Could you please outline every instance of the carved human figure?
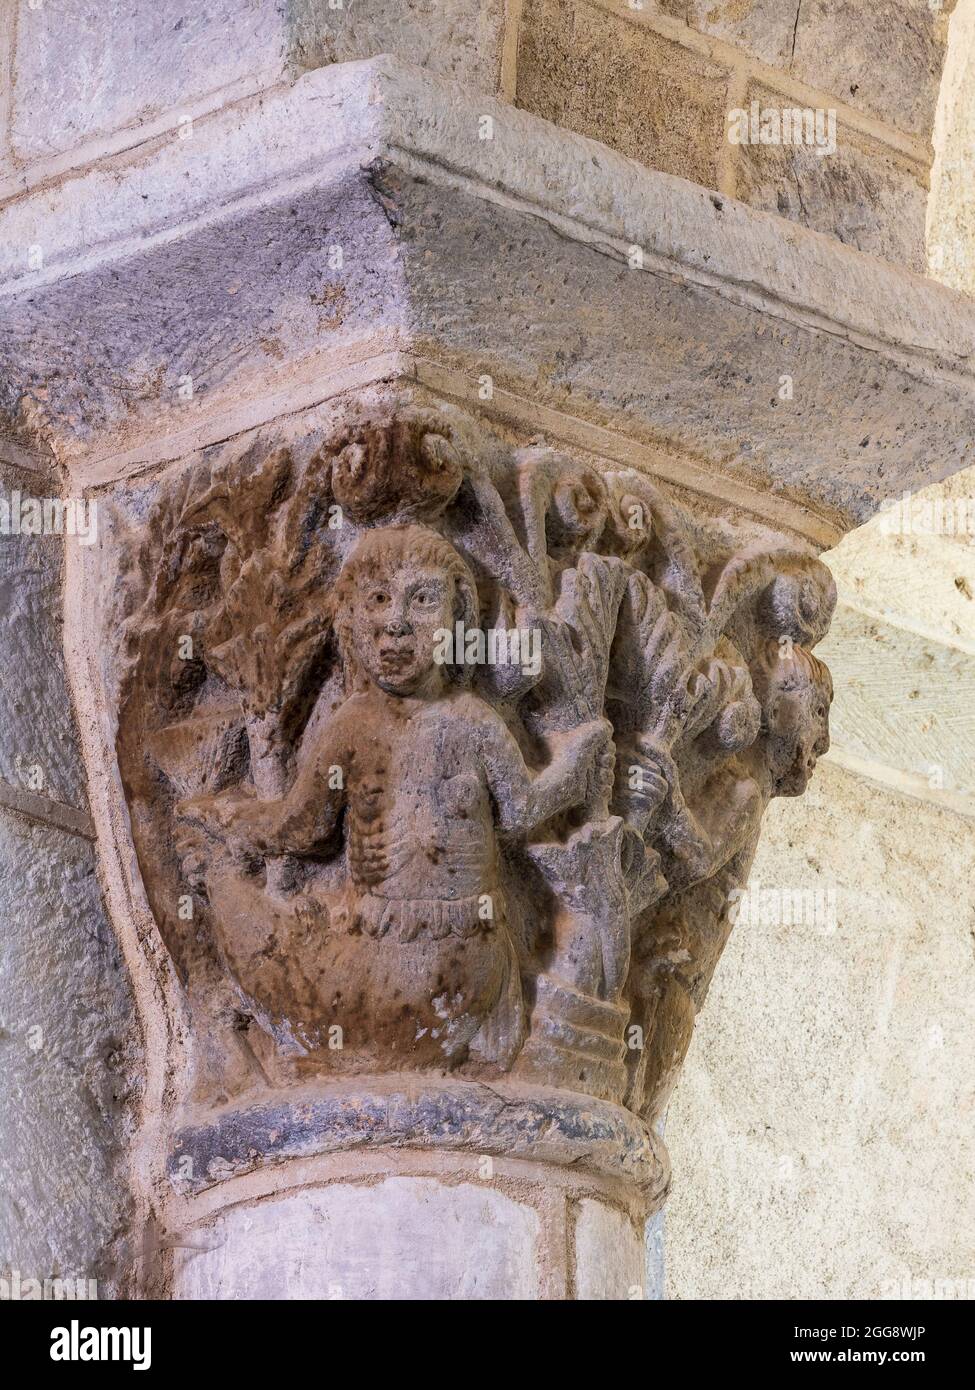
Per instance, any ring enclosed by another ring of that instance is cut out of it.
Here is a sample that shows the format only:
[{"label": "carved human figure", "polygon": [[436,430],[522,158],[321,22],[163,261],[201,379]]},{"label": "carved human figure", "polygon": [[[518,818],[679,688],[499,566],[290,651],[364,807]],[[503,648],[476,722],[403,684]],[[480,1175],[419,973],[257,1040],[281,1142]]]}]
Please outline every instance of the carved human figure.
[{"label": "carved human figure", "polygon": [[[289,793],[275,802],[237,793],[183,803],[182,815],[205,822],[225,842],[267,855],[286,853],[315,858],[333,856],[344,841],[348,885],[321,925],[315,1030],[337,1024],[344,1030],[346,1048],[389,1066],[453,1066],[469,1060],[506,1065],[518,1050],[524,1030],[521,984],[500,887],[498,835],[519,837],[587,797],[605,772],[612,727],[598,719],[552,737],[548,765],[531,772],[510,729],[489,705],[465,687],[470,669],[438,662],[443,630],[477,627],[478,605],[474,580],[458,552],[434,531],[417,525],[370,530],[360,538],[344,565],[330,600],[349,696],[299,753],[297,774]],[[267,1011],[282,1017],[288,1001],[262,1000]]]}]

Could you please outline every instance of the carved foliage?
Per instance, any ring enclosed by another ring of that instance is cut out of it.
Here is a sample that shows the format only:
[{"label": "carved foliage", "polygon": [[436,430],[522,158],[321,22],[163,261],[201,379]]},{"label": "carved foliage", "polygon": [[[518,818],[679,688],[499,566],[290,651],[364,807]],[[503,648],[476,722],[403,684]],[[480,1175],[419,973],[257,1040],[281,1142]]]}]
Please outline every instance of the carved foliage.
[{"label": "carved foliage", "polygon": [[220,1039],[234,1010],[238,1068],[268,1080],[308,1068],[328,1072],[437,1068],[487,1075],[509,1071],[628,1103],[651,1115],[664,1103],[728,930],[729,889],[744,881],[768,798],[799,793],[828,741],[829,675],[808,650],[825,632],[835,598],[828,572],[806,551],[698,524],[640,474],[586,465],[541,445],[507,453],[457,414],[379,409],[338,429],[310,459],[259,449],[212,472],[201,465],[163,487],[126,570],[119,755],[142,872],[164,938],[185,980],[201,1032]]}]

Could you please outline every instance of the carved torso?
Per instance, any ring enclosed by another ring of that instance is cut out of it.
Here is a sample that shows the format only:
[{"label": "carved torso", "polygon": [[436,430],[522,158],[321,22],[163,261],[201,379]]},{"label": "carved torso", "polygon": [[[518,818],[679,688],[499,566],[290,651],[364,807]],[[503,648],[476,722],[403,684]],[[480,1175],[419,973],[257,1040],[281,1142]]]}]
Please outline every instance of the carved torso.
[{"label": "carved torso", "polygon": [[[495,918],[498,910],[496,845],[491,804],[476,733],[486,707],[472,695],[449,696],[430,704],[392,699],[379,691],[353,696],[341,712],[341,726],[348,743],[347,860],[364,928],[378,934],[392,927],[406,937],[427,929],[437,936],[451,931],[462,936],[476,929],[479,921]],[[483,896],[492,898],[485,908],[491,917],[478,916]]]}]

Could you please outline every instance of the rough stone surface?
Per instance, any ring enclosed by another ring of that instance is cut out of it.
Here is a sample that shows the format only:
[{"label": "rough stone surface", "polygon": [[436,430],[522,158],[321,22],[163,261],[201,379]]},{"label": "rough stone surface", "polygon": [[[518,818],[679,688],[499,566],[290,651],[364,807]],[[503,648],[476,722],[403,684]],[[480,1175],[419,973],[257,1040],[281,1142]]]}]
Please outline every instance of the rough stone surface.
[{"label": "rough stone surface", "polygon": [[537,1211],[491,1187],[464,1183],[448,1185],[423,1177],[391,1177],[374,1185],[337,1184],[228,1210],[214,1226],[195,1231],[191,1249],[178,1250],[174,1296],[180,1299],[286,1299],[425,1300],[538,1299],[539,1293],[537,1253],[541,1224]]},{"label": "rough stone surface", "polygon": [[660,11],[686,22],[697,31],[725,41],[773,67],[787,68],[791,59],[796,23],[796,14],[791,5],[781,0],[663,0]]},{"label": "rough stone surface", "polygon": [[[62,644],[61,607],[62,536],[54,535],[17,535],[0,533],[0,628],[5,656],[0,666],[0,778],[15,787],[77,807],[86,806],[85,778],[80,759],[65,678]],[[60,495],[60,486],[44,476],[0,466],[0,519],[12,508],[19,521],[24,516],[23,505],[28,500]],[[67,538],[67,544],[78,544],[77,538]]]},{"label": "rough stone surface", "polygon": [[958,809],[974,808],[972,770],[975,753],[975,688],[975,474],[970,470],[896,502],[830,552],[829,563],[840,593],[840,604],[828,645],[830,661],[842,674],[833,719],[837,752],[861,770]]},{"label": "rough stone surface", "polygon": [[[749,144],[740,146],[736,196],[754,207],[778,214],[820,232],[831,235],[847,245],[921,273],[925,270],[925,224],[927,193],[919,168],[899,161],[878,144],[854,137],[842,126],[838,126],[836,153],[824,154],[807,145],[797,146]],[[751,94],[764,105],[784,106],[783,99],[767,93]]]},{"label": "rough stone surface", "polygon": [[[834,581],[814,557],[770,534],[708,525],[668,499],[642,473],[582,463],[540,441],[517,451],[459,410],[435,412],[365,394],[337,404],[326,432],[209,457],[164,479],[106,569],[118,595],[103,647],[119,679],[117,753],[143,882],[163,940],[206,1026],[233,993],[245,1007],[215,1030],[227,1067],[210,1058],[198,1081],[210,1099],[225,1096],[243,1032],[271,1083],[405,1072],[519,1078],[621,1104],[652,1122],[673,1080],[689,1024],[721,948],[720,898],[746,871],[765,805],[773,796],[801,794],[828,742],[829,674],[811,652],[830,623]],[[639,1025],[645,1048],[626,1048],[626,1025]],[[196,655],[179,656],[183,635],[192,633]],[[674,953],[688,968],[659,972]]]},{"label": "rough stone surface", "polygon": [[[809,553],[709,502],[699,514],[588,448],[594,438],[679,452],[726,497],[765,492],[833,530],[971,453],[972,306],[793,226],[641,164],[730,187],[723,121],[730,77],[723,62],[584,1],[525,5],[519,101],[568,130],[481,97],[499,81],[502,3],[359,3],[353,14],[297,0],[230,34],[245,2],[188,25],[165,4],[116,44],[92,6],[70,5],[56,40],[47,15],[36,95],[18,78],[13,115],[21,160],[57,156],[128,129],[137,148],[3,208],[9,315],[0,406],[18,430],[100,480],[148,465],[147,482],[110,489],[138,538],[85,570],[103,580],[91,608],[114,619],[77,640],[79,670],[108,672],[106,699],[81,682],[98,811],[116,838],[104,866],[127,933],[147,940],[166,1001],[154,1094],[178,1133],[171,1192],[155,1152],[140,1195],[184,1215],[267,1190],[284,1169],[347,1146],[365,1149],[363,1181],[234,1208],[176,1248],[182,1296],[249,1295],[382,1296],[408,1275],[411,1296],[538,1297],[539,1222],[520,1189],[375,1177],[375,1148],[443,1147],[561,1163],[660,1175],[639,1116],[660,1117],[729,929],[769,797],[801,792],[826,742],[829,675],[805,649],[823,636],[832,587]],[[873,1000],[880,930],[826,957],[823,1037],[841,1037],[844,1111],[856,1119],[878,1054],[916,1127],[929,1074],[889,1045],[904,963],[935,992],[940,981],[913,937],[943,903],[948,858],[923,889],[873,892],[897,846],[856,806],[858,862],[828,863],[860,911],[906,929]],[[754,199],[864,248],[920,265],[916,195],[899,240],[888,231],[905,197],[889,170],[850,161],[850,145],[825,175],[806,151],[785,169],[749,166]],[[766,4],[667,4],[659,8],[779,64],[837,88],[820,34],[850,31],[850,6],[807,0],[773,19]],[[434,623],[518,618],[544,630],[544,660],[532,684],[447,671],[431,655]],[[576,1294],[611,1298],[640,1274],[629,1217],[587,1197],[575,1210]],[[886,7],[894,75],[843,98],[922,136],[931,83],[905,98],[931,32],[920,19],[901,48],[902,4]],[[485,378],[500,386],[501,433],[480,432],[425,387],[404,398],[367,384],[439,372],[465,400]],[[924,640],[882,666],[890,689],[916,668],[966,693],[970,672]],[[875,676],[871,614],[848,618],[838,646],[853,692]],[[837,924],[815,922],[812,942],[793,921],[751,971],[766,981],[786,946],[812,968]],[[212,105],[260,86],[183,141],[149,139],[189,101]],[[430,1088],[365,1084],[372,1069],[426,1071]],[[631,1010],[648,1034],[642,1057],[624,1054],[621,1025]],[[346,62],[390,46],[428,68]],[[949,722],[949,700],[909,729],[919,744]],[[431,1224],[443,1230],[433,1268],[412,1277]],[[877,743],[868,715],[850,703],[849,739]],[[110,997],[94,1009],[100,1029],[132,1028]],[[101,1215],[63,1243],[75,1254],[113,1221]],[[34,878],[75,866],[31,846]],[[634,496],[652,513],[636,540],[622,519]],[[46,994],[65,965],[29,957]],[[531,402],[532,443],[503,400]],[[921,870],[924,834],[889,876]],[[958,1027],[946,1012],[926,1035],[935,1049]],[[344,1096],[322,1073],[346,1070],[362,1088]],[[172,644],[189,626],[197,646],[182,666]],[[876,1003],[873,1030],[851,1047],[866,1004]],[[345,514],[337,540],[323,522],[330,503]],[[292,83],[290,64],[335,66]],[[806,991],[794,1015],[816,1029]],[[52,948],[31,928],[27,954]],[[956,782],[973,745],[959,739]],[[647,273],[625,269],[635,243]]]},{"label": "rough stone surface", "polygon": [[575,1298],[582,1300],[632,1300],[646,1298],[645,1250],[642,1236],[628,1216],[603,1202],[586,1198],[579,1202],[574,1224]]},{"label": "rough stone surface", "polygon": [[165,131],[189,146],[198,133],[185,122],[193,115],[290,78],[294,72],[390,52],[482,91],[495,92],[499,84],[504,12],[503,0],[356,0],[334,8],[319,0],[219,0],[191,13],[177,0],[145,0],[130,7],[124,22],[105,5],[85,0],[36,5],[20,0],[17,11],[11,126],[14,159],[24,164],[111,137],[119,145],[138,143],[140,126]]},{"label": "rough stone surface", "polygon": [[975,201],[972,196],[971,152],[975,146],[975,6],[963,2],[952,15],[948,50],[934,131],[935,158],[931,175],[931,195],[928,219],[928,274],[971,295],[975,293]]},{"label": "rough stone surface", "polygon": [[[643,418],[652,434],[703,452],[716,466],[755,480],[768,469],[774,494],[813,497],[863,521],[883,498],[914,485],[903,478],[931,480],[932,460],[943,477],[971,461],[970,425],[947,429],[942,407],[924,403],[931,387],[838,336],[806,333],[775,316],[743,310],[733,325],[710,294],[650,276],[638,278],[604,258],[577,258],[563,238],[498,210],[488,237],[501,246],[512,299],[497,296],[497,271],[471,262],[412,258],[411,288],[435,334],[497,375],[496,380],[531,380],[544,399],[573,411],[592,391],[606,423],[624,418],[634,432]],[[459,195],[444,210],[423,191],[402,188],[407,217],[429,225],[436,211],[448,243],[457,245],[475,212]],[[586,309],[584,319],[568,320],[562,297],[568,283]],[[886,270],[876,262],[861,258],[857,274]],[[792,399],[783,399],[779,387],[784,373],[791,383]],[[972,409],[965,390],[957,400],[963,417]],[[720,219],[735,206],[721,201]],[[621,321],[628,323],[625,338],[618,336]]]},{"label": "rough stone surface", "polygon": [[15,156],[25,161],[63,151],[90,139],[170,113],[175,127],[182,105],[215,93],[270,66],[280,66],[285,50],[280,5],[256,0],[212,0],[205,6],[189,9],[179,0],[161,0],[136,6],[136,14],[123,19],[116,8],[90,0],[61,0],[36,6],[24,0],[18,3],[12,129]]},{"label": "rough stone surface", "polygon": [[540,0],[525,7],[519,41],[517,103],[524,108],[570,130],[595,138],[652,168],[672,173],[712,188],[717,184],[716,160],[724,133],[726,73],[719,67],[618,16],[569,0]]},{"label": "rough stone surface", "polygon": [[168,1163],[171,1180],[180,1191],[201,1191],[222,1180],[280,1160],[357,1149],[447,1149],[530,1159],[626,1179],[649,1189],[651,1195],[663,1189],[667,1174],[662,1153],[637,1119],[620,1108],[588,1098],[557,1093],[539,1094],[522,1087],[386,1078],[369,1086],[321,1087],[245,1106],[231,1106],[177,1132]]},{"label": "rough stone surface", "polygon": [[667,1122],[676,1176],[667,1217],[667,1275],[670,1298],[824,1298],[931,1297],[935,1280],[962,1280],[960,1297],[970,1297],[975,1181],[970,1137],[975,1095],[970,1057],[975,1015],[975,843],[971,821],[866,784],[825,762],[803,803],[780,804],[768,819],[751,881],[764,889],[803,888],[835,895],[835,920],[829,910],[791,925],[771,911],[766,921],[739,921],[716,979]]},{"label": "rough stone surface", "polygon": [[[4,407],[31,420],[64,453],[130,447],[144,463],[146,437],[191,429],[226,438],[228,422],[209,413],[239,408],[242,392],[252,399],[319,350],[359,351],[383,332],[451,357],[476,391],[482,371],[529,400],[610,425],[615,433],[687,452],[718,475],[756,483],[761,497],[810,497],[847,524],[866,517],[885,496],[959,469],[971,452],[973,316],[971,301],[796,226],[627,161],[613,151],[387,59],[312,72],[259,107],[216,118],[189,161],[182,141],[146,154],[146,163],[67,182],[52,204],[38,193],[3,208],[0,247],[8,250],[6,274],[26,291],[6,312]],[[173,237],[174,223],[243,198],[226,220]],[[423,162],[425,186],[396,168],[394,147]],[[495,122],[494,140],[476,139],[478,113],[487,105]],[[533,216],[492,204],[492,188],[532,207]],[[627,269],[627,249],[634,241],[647,256],[648,273]],[[333,244],[358,248],[340,271],[327,262]],[[277,184],[271,171],[318,186],[299,195]],[[46,247],[45,271],[27,273],[27,247]],[[797,388],[788,404],[777,393],[783,373]],[[196,385],[188,406],[177,394],[184,374]],[[361,167],[383,150],[393,165]],[[109,263],[95,269],[84,258],[95,253]],[[345,143],[355,158],[333,158]]]},{"label": "rough stone surface", "polygon": [[917,779],[917,785],[975,801],[975,651],[942,644],[934,635],[923,636],[884,622],[879,616],[840,606],[824,654],[833,669],[843,672],[841,694],[832,720],[837,744],[856,758],[899,770]]},{"label": "rough stone surface", "polygon": [[975,469],[966,469],[947,480],[893,501],[866,525],[854,531],[829,553],[828,563],[844,599],[890,624],[925,634],[933,641],[965,650],[975,649]]},{"label": "rough stone surface", "polygon": [[499,83],[505,0],[352,0],[341,8],[330,9],[320,0],[291,0],[289,7],[290,42],[293,59],[302,67],[316,67],[329,62],[341,62],[395,52],[407,60],[481,91],[496,92]]},{"label": "rough stone surface", "polygon": [[799,6],[794,51],[790,68],[793,75],[810,86],[832,93],[847,103],[910,134],[929,140],[933,124],[952,4],[932,4],[927,0],[874,0],[866,14],[861,0],[809,0]]},{"label": "rough stone surface", "polygon": [[16,1269],[23,1278],[94,1278],[109,1293],[118,1274],[112,1243],[124,1233],[128,1204],[124,1154],[137,1075],[138,1039],[127,975],[102,910],[91,848],[85,841],[48,828],[31,826],[0,810],[0,923],[0,1052],[4,1081],[0,1096],[0,1275]]}]

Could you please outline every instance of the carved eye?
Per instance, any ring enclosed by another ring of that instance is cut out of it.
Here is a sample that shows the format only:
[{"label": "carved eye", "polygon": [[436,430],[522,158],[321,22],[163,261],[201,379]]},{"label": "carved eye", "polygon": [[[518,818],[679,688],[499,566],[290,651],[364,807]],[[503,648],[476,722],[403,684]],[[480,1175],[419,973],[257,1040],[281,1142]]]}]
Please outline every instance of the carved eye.
[{"label": "carved eye", "polygon": [[388,605],[390,598],[388,592],[380,589],[372,591],[369,596],[369,602],[371,607],[378,608]]},{"label": "carved eye", "polygon": [[431,589],[417,590],[413,596],[413,602],[421,607],[431,607],[435,605],[437,601],[437,596]]}]

